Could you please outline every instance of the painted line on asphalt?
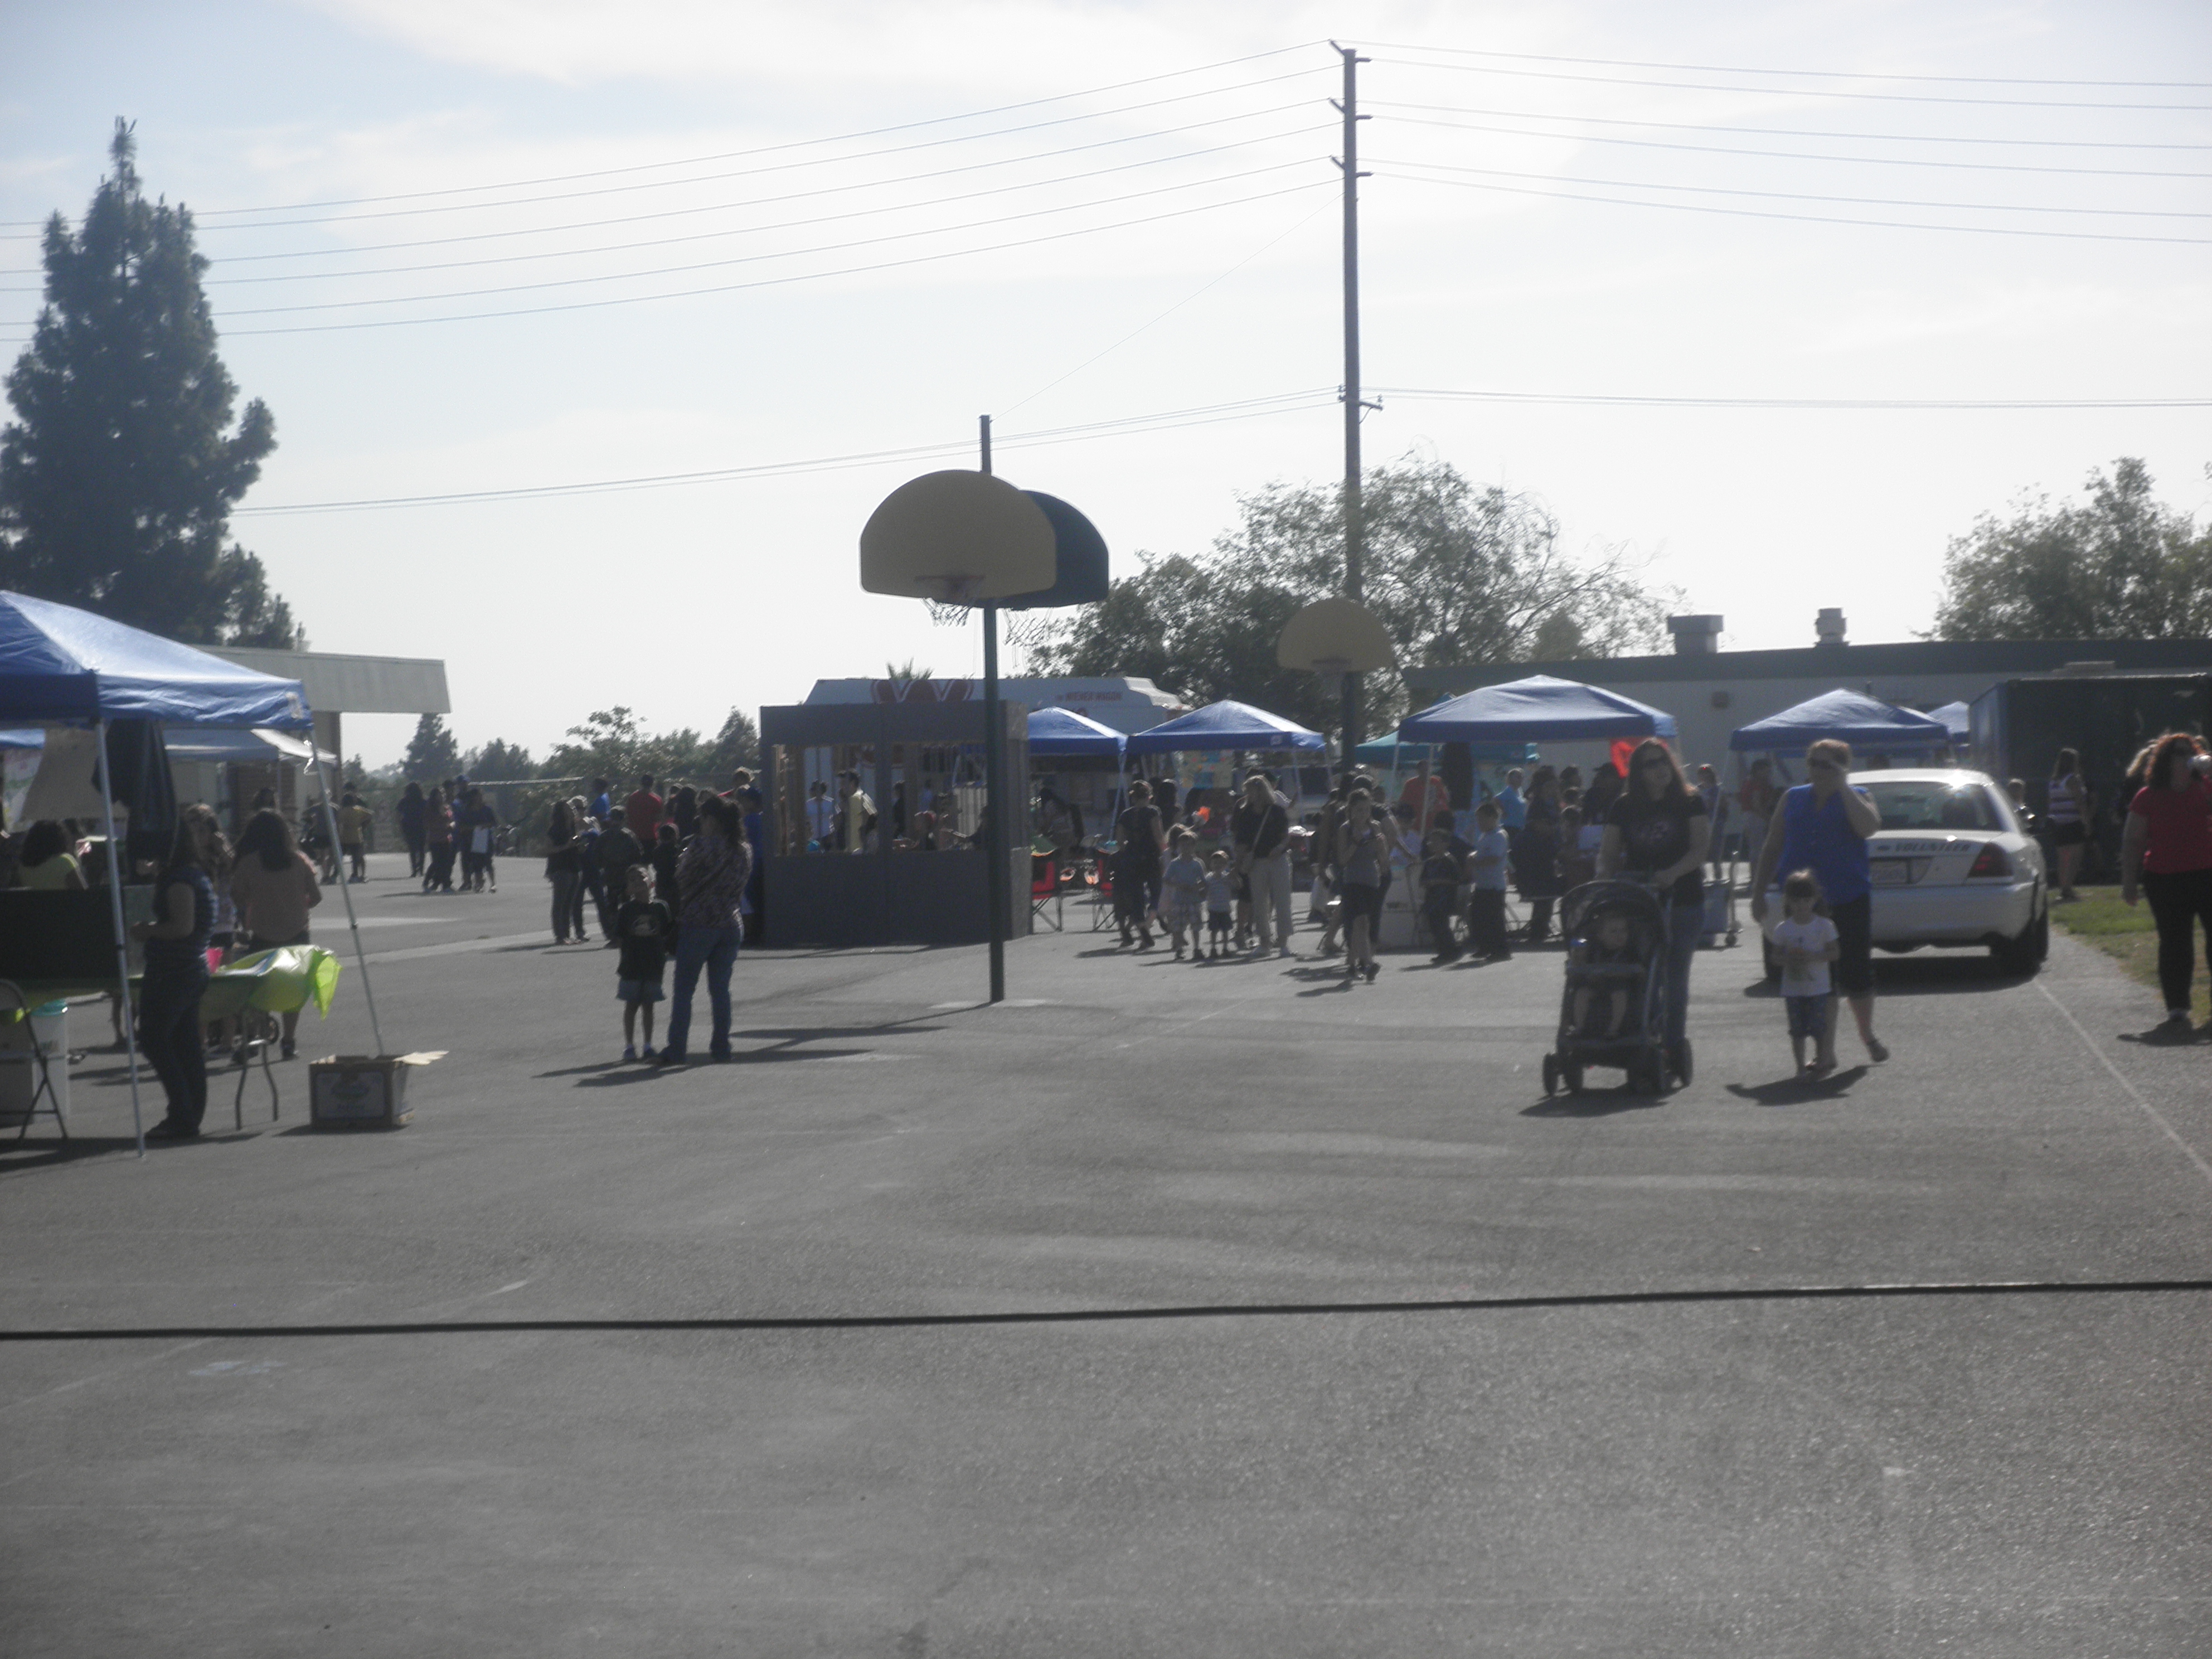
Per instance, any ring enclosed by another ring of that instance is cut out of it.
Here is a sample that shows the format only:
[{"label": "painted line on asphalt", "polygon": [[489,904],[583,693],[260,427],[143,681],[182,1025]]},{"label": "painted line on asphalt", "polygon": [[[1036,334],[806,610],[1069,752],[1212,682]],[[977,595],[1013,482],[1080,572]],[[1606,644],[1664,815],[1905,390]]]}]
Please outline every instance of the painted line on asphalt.
[{"label": "painted line on asphalt", "polygon": [[549,950],[557,948],[544,929],[524,934],[479,938],[447,943],[369,953],[367,959],[372,964],[433,957],[491,950],[515,945],[536,942],[545,944]]},{"label": "painted line on asphalt", "polygon": [[2212,1164],[2198,1152],[2150,1103],[2094,1042],[2069,1009],[2051,993],[2039,975],[2034,982],[2038,989],[2073,1029],[2083,1044],[2128,1096],[2188,1159],[2208,1182],[2212,1182]]},{"label": "painted line on asphalt", "polygon": [[2212,1279],[2108,1281],[1979,1281],[1604,1292],[1464,1298],[1325,1303],[1170,1305],[1117,1309],[1001,1311],[996,1313],[404,1322],[246,1326],[0,1328],[0,1342],[17,1343],[520,1334],[823,1331],[1103,1323],[1729,1304],[2079,1295],[2212,1293]]}]

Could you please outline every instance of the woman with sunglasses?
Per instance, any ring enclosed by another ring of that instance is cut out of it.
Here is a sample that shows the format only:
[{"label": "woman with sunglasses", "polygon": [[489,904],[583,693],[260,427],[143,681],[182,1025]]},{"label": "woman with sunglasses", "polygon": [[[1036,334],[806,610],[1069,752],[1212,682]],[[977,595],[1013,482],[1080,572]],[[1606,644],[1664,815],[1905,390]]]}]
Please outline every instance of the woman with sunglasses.
[{"label": "woman with sunglasses", "polygon": [[[1867,1053],[1876,1063],[1888,1059],[1888,1050],[1874,1031],[1875,998],[1871,953],[1869,838],[1881,829],[1880,815],[1868,795],[1847,785],[1852,758],[1848,743],[1822,738],[1807,750],[1810,782],[1785,790],[1775,807],[1753,874],[1751,908],[1753,922],[1764,924],[1768,908],[1767,892],[1778,870],[1813,870],[1838,933],[1838,958],[1832,966],[1832,982],[1847,998]],[[1835,1068],[1836,1023],[1832,992],[1827,1024],[1812,1072],[1821,1076]]]},{"label": "woman with sunglasses", "polygon": [[1656,737],[1640,741],[1630,757],[1627,781],[1608,809],[1597,862],[1601,878],[1626,873],[1656,887],[1666,914],[1668,969],[1663,1034],[1669,1071],[1686,1084],[1690,1073],[1686,1030],[1686,1006],[1691,965],[1703,925],[1704,899],[1703,867],[1711,842],[1711,821],[1705,801],[1686,779],[1672,751]]}]

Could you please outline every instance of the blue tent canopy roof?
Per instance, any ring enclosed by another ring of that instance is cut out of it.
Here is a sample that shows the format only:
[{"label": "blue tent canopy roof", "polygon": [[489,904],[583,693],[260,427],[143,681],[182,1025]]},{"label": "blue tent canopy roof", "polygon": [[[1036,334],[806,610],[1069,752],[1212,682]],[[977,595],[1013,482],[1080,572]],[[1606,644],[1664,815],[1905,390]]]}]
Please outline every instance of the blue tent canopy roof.
[{"label": "blue tent canopy roof", "polygon": [[1028,749],[1032,757],[1118,756],[1124,750],[1125,735],[1078,712],[1063,708],[1049,707],[1035,709],[1028,715]]},{"label": "blue tent canopy roof", "polygon": [[313,721],[301,683],[245,669],[201,651],[72,607],[0,590],[0,721],[84,725],[100,720],[143,719],[178,725],[308,730]]},{"label": "blue tent canopy roof", "polygon": [[1925,749],[1950,744],[1953,731],[1944,721],[1839,688],[1734,731],[1729,747],[1736,751],[1797,750],[1818,739],[1840,739],[1857,748],[1876,750]]},{"label": "blue tent canopy roof", "polygon": [[[1427,759],[1433,765],[1440,763],[1443,751],[1440,744],[1401,741],[1395,734],[1370,740],[1358,745],[1354,756],[1360,763],[1409,769]],[[1526,742],[1486,742],[1469,744],[1470,760],[1476,764],[1527,764],[1536,759],[1535,745]]]},{"label": "blue tent canopy roof", "polygon": [[1538,674],[1516,681],[1480,688],[1441,702],[1406,719],[1397,731],[1402,739],[1418,742],[1461,741],[1474,742],[1607,739],[1653,736],[1673,738],[1678,730],[1673,715],[1613,691]]},{"label": "blue tent canopy roof", "polygon": [[1324,737],[1280,716],[1231,700],[1222,700],[1129,738],[1127,745],[1130,754],[1157,753],[1172,750],[1319,750],[1327,747]]},{"label": "blue tent canopy roof", "polygon": [[1965,742],[1971,735],[1971,713],[1969,704],[1962,701],[1945,704],[1927,711],[1929,718],[1941,721],[1950,730],[1954,742]]}]

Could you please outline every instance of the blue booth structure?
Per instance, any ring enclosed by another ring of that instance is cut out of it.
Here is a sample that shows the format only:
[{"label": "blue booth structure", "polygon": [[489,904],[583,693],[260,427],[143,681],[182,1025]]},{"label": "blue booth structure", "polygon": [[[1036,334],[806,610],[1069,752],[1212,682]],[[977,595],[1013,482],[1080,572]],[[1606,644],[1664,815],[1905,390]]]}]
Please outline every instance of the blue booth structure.
[{"label": "blue booth structure", "polygon": [[[984,705],[981,701],[915,702],[767,707],[759,711],[765,787],[761,937],[771,947],[981,943],[988,939],[987,860],[981,849],[987,814],[996,808],[1014,892],[1026,891],[1030,876],[1025,786],[1019,781],[994,805],[985,786]],[[856,770],[876,809],[877,830],[856,848],[830,845],[810,804],[811,784],[823,781],[832,812],[847,770]],[[1008,779],[1027,780],[1029,716],[1024,704],[1000,702]],[[1030,931],[1030,908],[1015,904],[1010,922],[1016,935]],[[921,846],[921,819],[926,811],[937,820],[933,847]]]}]

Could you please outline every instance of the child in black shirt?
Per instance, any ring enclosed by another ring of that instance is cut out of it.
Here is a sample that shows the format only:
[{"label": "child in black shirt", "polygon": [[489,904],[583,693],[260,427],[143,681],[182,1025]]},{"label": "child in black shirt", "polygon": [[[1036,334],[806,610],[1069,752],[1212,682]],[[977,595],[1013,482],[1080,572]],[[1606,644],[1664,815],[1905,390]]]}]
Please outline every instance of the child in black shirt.
[{"label": "child in black shirt", "polygon": [[661,979],[675,928],[668,904],[653,896],[653,878],[648,866],[633,863],[625,871],[629,896],[617,915],[617,937],[619,945],[617,994],[623,1005],[624,1062],[641,1058],[635,1044],[635,1026],[641,1012],[644,1029],[643,1059],[649,1061],[656,1057],[653,1044],[653,1003],[663,999]]},{"label": "child in black shirt", "polygon": [[1440,965],[1455,961],[1462,952],[1454,933],[1454,920],[1458,911],[1458,892],[1462,873],[1462,863],[1452,848],[1452,836],[1449,830],[1438,826],[1429,830],[1421,873],[1422,908],[1431,934],[1437,947],[1433,961]]}]

